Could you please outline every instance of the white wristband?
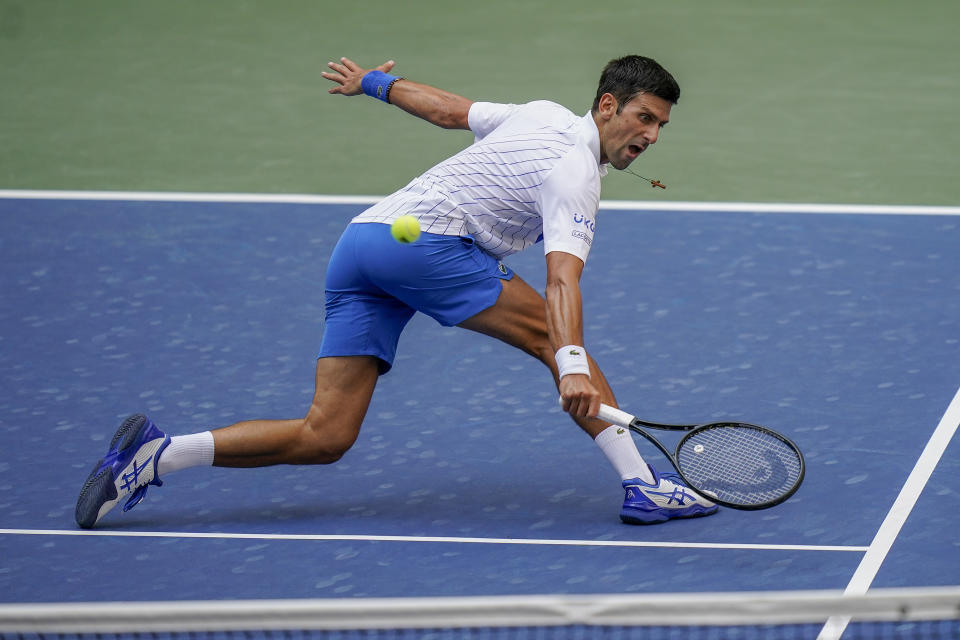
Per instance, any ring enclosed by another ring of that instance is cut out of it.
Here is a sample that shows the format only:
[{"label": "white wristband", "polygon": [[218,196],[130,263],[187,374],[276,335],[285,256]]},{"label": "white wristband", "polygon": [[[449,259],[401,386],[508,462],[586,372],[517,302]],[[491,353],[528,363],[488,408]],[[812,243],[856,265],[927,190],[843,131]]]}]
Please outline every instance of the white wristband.
[{"label": "white wristband", "polygon": [[555,356],[559,371],[559,377],[562,378],[566,375],[571,374],[584,374],[590,377],[589,362],[585,350],[582,346],[574,345],[567,345],[558,350]]}]

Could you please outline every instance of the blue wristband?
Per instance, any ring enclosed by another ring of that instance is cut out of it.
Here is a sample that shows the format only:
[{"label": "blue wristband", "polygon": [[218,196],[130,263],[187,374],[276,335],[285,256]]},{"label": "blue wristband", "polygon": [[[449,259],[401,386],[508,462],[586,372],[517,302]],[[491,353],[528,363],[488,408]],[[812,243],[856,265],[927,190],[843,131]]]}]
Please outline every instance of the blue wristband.
[{"label": "blue wristband", "polygon": [[394,82],[402,78],[388,74],[378,70],[372,70],[363,76],[361,83],[361,88],[364,94],[376,98],[385,102],[389,102],[389,92]]}]

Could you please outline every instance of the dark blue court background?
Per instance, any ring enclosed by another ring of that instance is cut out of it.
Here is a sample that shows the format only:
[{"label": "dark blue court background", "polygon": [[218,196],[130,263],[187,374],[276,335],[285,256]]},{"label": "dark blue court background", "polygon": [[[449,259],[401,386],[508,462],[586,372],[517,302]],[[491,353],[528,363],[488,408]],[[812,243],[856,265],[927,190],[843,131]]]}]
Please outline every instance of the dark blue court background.
[{"label": "dark blue court background", "polygon": [[[807,480],[796,496],[778,508],[754,513],[725,510],[711,518],[637,529],[619,524],[620,483],[595,446],[558,410],[553,385],[541,364],[500,343],[417,316],[403,336],[395,369],[381,380],[360,439],[343,461],[332,467],[280,467],[257,470],[193,469],[171,476],[131,513],[108,515],[99,530],[432,536],[851,546],[868,546],[960,383],[960,271],[958,217],[609,212],[600,213],[597,237],[583,280],[588,349],[600,361],[624,408],[656,421],[691,421],[733,418],[774,426],[796,440],[807,456]],[[125,414],[142,410],[172,434],[195,432],[249,418],[297,417],[309,406],[323,318],[323,276],[327,257],[342,227],[360,208],[348,206],[82,201],[0,200],[0,529],[74,530],[73,507],[80,485]],[[452,595],[844,588],[863,555],[856,551],[558,547],[453,543],[132,538],[0,534],[0,588],[4,601]],[[954,585],[960,572],[958,447],[955,437],[878,576],[875,586]],[[542,290],[543,257],[538,247],[507,262]]]}]

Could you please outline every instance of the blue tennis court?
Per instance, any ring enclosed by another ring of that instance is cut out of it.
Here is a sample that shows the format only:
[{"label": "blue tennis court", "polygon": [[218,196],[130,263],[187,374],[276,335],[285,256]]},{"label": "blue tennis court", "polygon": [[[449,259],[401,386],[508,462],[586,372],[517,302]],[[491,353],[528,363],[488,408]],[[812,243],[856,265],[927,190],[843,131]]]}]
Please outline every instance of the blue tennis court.
[{"label": "blue tennis court", "polygon": [[[807,478],[797,495],[776,508],[640,528],[619,523],[620,482],[595,446],[556,406],[556,392],[542,364],[497,342],[417,316],[402,337],[395,369],[381,379],[359,441],[341,462],[329,467],[279,467],[255,470],[193,469],[172,475],[129,514],[112,513],[93,532],[76,529],[72,512],[79,487],[123,416],[142,410],[170,434],[191,433],[251,418],[298,417],[308,408],[322,327],[325,263],[341,229],[364,205],[345,202],[53,196],[0,198],[0,451],[0,588],[4,602],[49,602],[735,591],[954,585],[960,572],[960,461],[956,431],[960,418],[960,219],[958,211],[769,210],[753,207],[601,207],[597,237],[583,280],[587,346],[606,372],[623,408],[649,419],[679,422],[732,418],[772,426],[794,439],[806,454]],[[507,261],[528,282],[542,289],[544,257],[535,249]],[[644,443],[640,451],[655,463],[660,456]]]}]

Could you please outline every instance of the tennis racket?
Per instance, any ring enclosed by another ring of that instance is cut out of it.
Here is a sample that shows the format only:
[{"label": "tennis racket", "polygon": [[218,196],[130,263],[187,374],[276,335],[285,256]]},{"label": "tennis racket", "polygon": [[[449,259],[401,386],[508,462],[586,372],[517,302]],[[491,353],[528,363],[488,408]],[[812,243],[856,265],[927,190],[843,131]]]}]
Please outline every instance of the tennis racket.
[{"label": "tennis racket", "polygon": [[[671,425],[643,421],[621,410],[602,404],[597,418],[640,434],[658,448],[669,460],[689,487],[719,505],[744,510],[764,509],[782,503],[797,491],[804,477],[805,465],[801,451],[792,441],[768,428],[740,422],[720,422],[697,425]],[[652,435],[643,428],[687,432],[680,441],[672,454]]]}]

